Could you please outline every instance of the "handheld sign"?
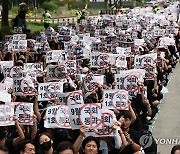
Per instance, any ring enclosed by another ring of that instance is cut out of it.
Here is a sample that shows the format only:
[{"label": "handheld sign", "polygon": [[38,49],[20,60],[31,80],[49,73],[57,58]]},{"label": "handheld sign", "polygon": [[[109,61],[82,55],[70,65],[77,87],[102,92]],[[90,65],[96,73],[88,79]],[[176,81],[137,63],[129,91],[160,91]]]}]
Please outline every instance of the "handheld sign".
[{"label": "handheld sign", "polygon": [[45,128],[65,128],[70,129],[71,127],[68,111],[68,106],[64,105],[59,105],[57,106],[52,106],[47,108],[46,115],[46,119],[44,125]]},{"label": "handheld sign", "polygon": [[16,109],[15,114],[17,115],[19,123],[25,125],[33,125],[34,116],[33,118],[34,113],[33,108],[33,104],[31,103],[27,103],[21,102],[17,104],[16,105]]},{"label": "handheld sign", "polygon": [[124,110],[128,110],[129,108],[127,101],[128,103],[128,91],[122,90],[104,90],[103,101],[104,99],[102,108],[105,109],[111,109]]},{"label": "handheld sign", "polygon": [[15,124],[13,120],[14,112],[14,107],[10,105],[0,105],[0,126],[10,126]]}]

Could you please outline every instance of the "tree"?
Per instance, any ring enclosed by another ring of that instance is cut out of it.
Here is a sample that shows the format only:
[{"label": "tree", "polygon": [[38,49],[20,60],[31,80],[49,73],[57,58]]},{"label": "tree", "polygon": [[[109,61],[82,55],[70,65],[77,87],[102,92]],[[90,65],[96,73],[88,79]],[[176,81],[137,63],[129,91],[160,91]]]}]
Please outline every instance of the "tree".
[{"label": "tree", "polygon": [[2,8],[3,8],[2,12],[2,16],[1,31],[1,35],[3,40],[4,38],[4,36],[9,33],[9,26],[8,15],[9,11],[8,8],[9,4],[8,6],[9,2],[8,0],[2,0]]}]

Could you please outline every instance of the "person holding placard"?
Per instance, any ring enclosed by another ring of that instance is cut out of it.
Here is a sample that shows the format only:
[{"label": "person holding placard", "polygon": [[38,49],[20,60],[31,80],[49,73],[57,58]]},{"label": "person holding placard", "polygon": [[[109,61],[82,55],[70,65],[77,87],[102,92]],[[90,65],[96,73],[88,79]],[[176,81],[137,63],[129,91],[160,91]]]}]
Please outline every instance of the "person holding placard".
[{"label": "person holding placard", "polygon": [[3,127],[0,127],[0,135],[1,133],[0,138],[0,146],[6,146],[6,147],[8,150],[9,154],[14,154],[14,149],[19,143],[21,141],[24,139],[25,139],[24,133],[23,132],[19,124],[18,119],[16,115],[14,115],[13,119],[15,122],[16,129],[18,134],[18,137],[17,137],[13,139],[7,139],[6,137],[8,134],[7,130],[3,129]]}]

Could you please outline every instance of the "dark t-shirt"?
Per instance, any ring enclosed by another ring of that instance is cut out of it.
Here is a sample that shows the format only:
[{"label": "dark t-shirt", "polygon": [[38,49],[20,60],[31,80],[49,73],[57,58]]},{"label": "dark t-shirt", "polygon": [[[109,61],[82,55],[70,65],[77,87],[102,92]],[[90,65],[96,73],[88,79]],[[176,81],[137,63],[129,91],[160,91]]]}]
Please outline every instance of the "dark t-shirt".
[{"label": "dark t-shirt", "polygon": [[26,11],[25,10],[23,11],[19,11],[18,15],[19,19],[25,19]]},{"label": "dark t-shirt", "polygon": [[7,139],[5,142],[5,146],[8,150],[9,154],[14,154],[13,151],[14,153],[13,143],[13,139]]},{"label": "dark t-shirt", "polygon": [[[129,133],[132,140],[137,144],[139,144],[139,133],[136,131],[130,128],[128,133]],[[130,144],[129,144],[119,153],[122,154],[133,154],[135,152]]]}]

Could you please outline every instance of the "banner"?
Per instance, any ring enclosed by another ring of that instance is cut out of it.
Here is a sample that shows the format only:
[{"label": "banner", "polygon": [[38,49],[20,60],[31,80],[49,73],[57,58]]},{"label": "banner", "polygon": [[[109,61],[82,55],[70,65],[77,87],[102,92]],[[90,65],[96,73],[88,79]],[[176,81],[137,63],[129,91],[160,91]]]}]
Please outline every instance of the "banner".
[{"label": "banner", "polygon": [[63,59],[63,54],[61,54],[65,51],[61,50],[50,50],[52,51],[47,51],[46,54],[46,63],[58,62],[60,60],[58,59]]},{"label": "banner", "polygon": [[85,133],[86,136],[92,135],[93,136],[99,137],[108,136],[112,136],[114,135],[113,132],[112,128],[111,128],[113,124],[116,119],[116,117],[113,111],[106,109],[101,109],[102,120],[100,126],[97,128],[93,129],[89,128],[88,132]]},{"label": "banner", "polygon": [[96,82],[93,74],[87,74],[83,79],[83,90],[84,96],[85,98],[98,89],[97,88],[95,81]]},{"label": "banner", "polygon": [[92,52],[90,58],[91,67],[100,68],[108,68],[108,65],[110,57],[109,54],[106,53]]}]

